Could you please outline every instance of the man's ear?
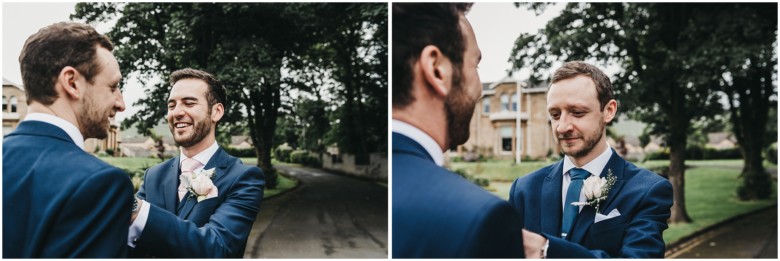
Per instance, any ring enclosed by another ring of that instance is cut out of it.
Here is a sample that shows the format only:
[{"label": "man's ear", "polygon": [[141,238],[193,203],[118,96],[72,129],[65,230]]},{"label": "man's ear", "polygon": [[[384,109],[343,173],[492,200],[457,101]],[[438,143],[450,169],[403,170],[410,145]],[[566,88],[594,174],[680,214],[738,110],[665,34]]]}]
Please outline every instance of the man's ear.
[{"label": "man's ear", "polygon": [[[75,68],[70,66],[65,66],[60,72],[57,78],[55,86],[61,86],[62,95],[71,99],[78,100],[81,94],[84,90],[85,86],[81,86],[83,81],[79,81],[84,77]],[[59,94],[60,90],[54,90]]]},{"label": "man's ear", "polygon": [[451,62],[441,51],[437,46],[429,45],[422,50],[419,60],[423,74],[423,77],[429,86],[431,86],[434,92],[443,97],[447,96],[451,88],[452,72],[453,71]]},{"label": "man's ear", "polygon": [[617,110],[617,103],[615,99],[611,99],[606,105],[603,110],[604,114],[604,119],[605,123],[609,123],[610,122],[615,118]]},{"label": "man's ear", "polygon": [[213,105],[212,106],[211,120],[215,123],[220,121],[224,114],[224,107],[222,103],[217,103]]}]

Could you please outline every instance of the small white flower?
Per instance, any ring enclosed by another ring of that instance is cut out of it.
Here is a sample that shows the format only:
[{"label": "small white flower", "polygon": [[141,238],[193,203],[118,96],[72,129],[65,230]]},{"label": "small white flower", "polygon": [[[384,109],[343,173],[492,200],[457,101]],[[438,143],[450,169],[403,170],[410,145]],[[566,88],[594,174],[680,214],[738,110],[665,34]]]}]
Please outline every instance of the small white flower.
[{"label": "small white flower", "polygon": [[191,196],[197,197],[197,201],[199,202],[208,198],[214,197],[218,195],[218,189],[214,184],[212,180],[215,174],[215,169],[213,168],[208,170],[200,170],[193,173],[182,173],[180,176],[181,184],[190,191]]},{"label": "small white flower", "polygon": [[599,206],[602,201],[605,201],[609,192],[611,188],[614,184],[616,179],[612,173],[611,169],[608,169],[608,174],[606,178],[600,178],[596,176],[591,176],[584,180],[582,189],[585,196],[586,202],[572,202],[572,205],[579,206],[591,206],[595,208],[599,214]]}]

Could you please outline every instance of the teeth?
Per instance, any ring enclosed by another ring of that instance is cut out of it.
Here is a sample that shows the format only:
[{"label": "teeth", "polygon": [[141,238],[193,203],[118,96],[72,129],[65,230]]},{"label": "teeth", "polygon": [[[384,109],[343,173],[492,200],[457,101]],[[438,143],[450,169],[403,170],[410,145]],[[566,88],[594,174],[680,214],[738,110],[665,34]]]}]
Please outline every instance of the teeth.
[{"label": "teeth", "polygon": [[176,128],[183,128],[188,126],[191,124],[185,123],[177,123],[176,126]]}]

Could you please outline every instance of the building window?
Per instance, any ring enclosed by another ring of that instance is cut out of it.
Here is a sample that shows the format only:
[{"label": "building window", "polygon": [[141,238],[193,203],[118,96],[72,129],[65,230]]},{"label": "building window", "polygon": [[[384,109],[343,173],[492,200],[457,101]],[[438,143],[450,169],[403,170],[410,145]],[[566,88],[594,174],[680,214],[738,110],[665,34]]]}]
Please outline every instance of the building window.
[{"label": "building window", "polygon": [[10,112],[12,113],[16,113],[17,111],[17,97],[15,96],[11,96],[10,101]]},{"label": "building window", "polygon": [[483,112],[485,113],[489,113],[490,111],[490,98],[488,97],[484,97],[482,101],[483,105]]},{"label": "building window", "polygon": [[511,98],[512,104],[512,111],[518,111],[518,97],[517,93],[514,93]]},{"label": "building window", "polygon": [[7,97],[4,94],[2,97],[2,109],[4,112],[7,111],[7,107],[8,101]]},{"label": "building window", "polygon": [[500,98],[501,106],[501,110],[504,111],[508,111],[509,109],[509,96],[505,94],[502,94]]},{"label": "building window", "polygon": [[501,145],[502,151],[507,152],[511,152],[512,150],[512,127],[502,127],[500,131],[501,135]]}]

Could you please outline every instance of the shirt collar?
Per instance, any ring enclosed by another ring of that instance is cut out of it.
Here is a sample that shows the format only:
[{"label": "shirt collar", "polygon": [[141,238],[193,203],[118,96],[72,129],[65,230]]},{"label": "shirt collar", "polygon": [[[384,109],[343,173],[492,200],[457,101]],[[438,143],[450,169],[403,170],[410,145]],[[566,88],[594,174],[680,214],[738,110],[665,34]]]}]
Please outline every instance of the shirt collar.
[{"label": "shirt collar", "polygon": [[418,143],[424,148],[434,161],[436,165],[443,166],[444,162],[443,156],[444,158],[443,152],[439,146],[433,138],[421,130],[405,122],[393,119],[392,126],[393,132],[401,134],[408,137]]},{"label": "shirt collar", "polygon": [[45,113],[31,113],[26,115],[25,119],[22,121],[39,121],[51,124],[63,130],[79,148],[84,149],[84,140],[83,136],[77,127],[72,123],[68,121],[54,115]]},{"label": "shirt collar", "polygon": [[[583,166],[581,168],[586,170],[593,175],[600,175],[600,174],[606,166],[613,153],[611,147],[607,142],[607,146],[604,152],[602,152],[599,156],[587,163]],[[571,169],[576,167],[567,154],[563,161],[563,174],[565,175]]]},{"label": "shirt collar", "polygon": [[[218,144],[215,140],[214,142],[211,146],[192,157],[194,159],[201,163],[204,167],[209,161],[213,156],[219,148]],[[180,163],[180,165],[183,160],[187,158],[187,156],[181,151],[179,159]]]}]

